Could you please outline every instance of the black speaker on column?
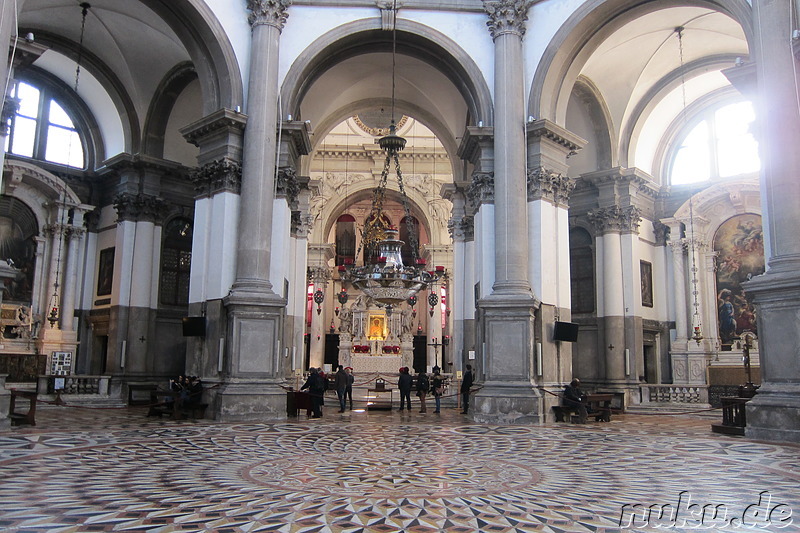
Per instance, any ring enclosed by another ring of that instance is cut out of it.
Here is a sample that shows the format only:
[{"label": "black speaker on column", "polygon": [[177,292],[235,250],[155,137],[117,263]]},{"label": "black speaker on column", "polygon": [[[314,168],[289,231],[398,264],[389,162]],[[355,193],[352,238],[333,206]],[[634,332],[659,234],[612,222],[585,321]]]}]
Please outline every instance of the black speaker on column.
[{"label": "black speaker on column", "polygon": [[570,322],[566,322],[556,321],[554,325],[554,331],[553,340],[557,341],[576,342],[577,340],[579,329],[579,324]]}]

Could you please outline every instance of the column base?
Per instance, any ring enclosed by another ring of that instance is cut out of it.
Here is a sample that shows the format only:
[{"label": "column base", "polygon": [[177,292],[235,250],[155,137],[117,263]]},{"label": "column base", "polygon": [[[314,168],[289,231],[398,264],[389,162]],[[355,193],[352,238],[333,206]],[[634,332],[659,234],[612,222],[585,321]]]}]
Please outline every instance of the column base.
[{"label": "column base", "polygon": [[479,392],[478,391],[470,401],[475,405],[469,409],[475,422],[498,424],[538,424],[544,421],[543,410],[544,403],[541,394],[528,383],[486,383]]},{"label": "column base", "polygon": [[214,419],[223,422],[279,421],[287,419],[287,391],[278,383],[273,381],[253,380],[238,380],[234,382],[223,383],[215,396],[213,406]]},{"label": "column base", "polygon": [[774,384],[765,384],[758,391],[755,397],[746,404],[746,413],[747,425],[745,429],[745,436],[756,440],[777,441],[800,443],[800,385],[782,386]]}]

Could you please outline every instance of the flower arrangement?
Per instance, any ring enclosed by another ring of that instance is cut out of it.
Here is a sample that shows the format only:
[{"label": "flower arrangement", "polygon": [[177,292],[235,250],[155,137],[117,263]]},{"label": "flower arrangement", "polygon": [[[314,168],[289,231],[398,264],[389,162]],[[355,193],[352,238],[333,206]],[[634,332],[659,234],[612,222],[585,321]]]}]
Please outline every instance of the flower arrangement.
[{"label": "flower arrangement", "polygon": [[426,259],[422,258],[417,258],[416,261],[416,265],[421,266],[423,266],[427,264],[427,263]]},{"label": "flower arrangement", "polygon": [[353,345],[353,352],[356,353],[370,353],[370,346],[368,345]]},{"label": "flower arrangement", "polygon": [[400,352],[400,346],[392,346],[387,345],[383,346],[382,350],[384,354],[399,354]]}]

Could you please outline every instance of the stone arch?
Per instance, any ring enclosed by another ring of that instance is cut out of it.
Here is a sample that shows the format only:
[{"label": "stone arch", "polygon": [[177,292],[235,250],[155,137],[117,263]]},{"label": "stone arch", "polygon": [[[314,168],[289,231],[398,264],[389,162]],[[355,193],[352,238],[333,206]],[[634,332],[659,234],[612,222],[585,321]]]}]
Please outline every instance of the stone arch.
[{"label": "stone arch", "polygon": [[569,96],[580,71],[596,46],[623,25],[647,13],[672,7],[687,6],[705,7],[726,14],[742,26],[749,49],[753,48],[754,37],[750,4],[745,0],[669,0],[643,3],[632,0],[590,0],[575,10],[557,32],[547,47],[534,75],[529,94],[528,114],[537,118],[545,118],[560,124],[564,123]]},{"label": "stone arch", "polygon": [[175,66],[163,79],[156,90],[145,121],[143,133],[143,152],[151,157],[163,158],[165,136],[167,124],[170,117],[170,112],[183,90],[193,81],[197,79],[197,73],[192,64],[186,62]]},{"label": "stone arch", "polygon": [[[380,17],[374,17],[345,24],[325,34],[311,45],[299,56],[286,74],[281,91],[281,97],[284,104],[284,112],[300,118],[300,105],[307,90],[320,75],[342,60],[361,54],[390,50],[392,32],[382,31]],[[470,125],[476,125],[480,120],[488,126],[493,124],[493,110],[490,90],[478,66],[466,52],[448,37],[418,22],[399,19],[397,23],[397,52],[419,59],[434,66],[450,79],[459,90],[467,106]]]}]

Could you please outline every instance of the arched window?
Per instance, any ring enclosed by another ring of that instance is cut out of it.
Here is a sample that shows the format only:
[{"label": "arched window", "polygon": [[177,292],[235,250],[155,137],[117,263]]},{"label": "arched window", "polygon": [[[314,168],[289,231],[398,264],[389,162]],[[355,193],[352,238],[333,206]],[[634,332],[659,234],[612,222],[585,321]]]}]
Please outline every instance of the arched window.
[{"label": "arched window", "polygon": [[355,264],[356,245],[355,230],[355,218],[348,214],[343,214],[337,220],[335,234],[336,264],[337,266],[345,264],[345,260],[349,259]]},{"label": "arched window", "polygon": [[571,308],[573,314],[588,313],[594,312],[595,306],[594,261],[592,246],[592,237],[587,231],[581,228],[573,228],[569,234],[571,289]]},{"label": "arched window", "polygon": [[16,155],[81,169],[85,168],[86,162],[84,144],[73,116],[55,99],[52,89],[44,87],[40,88],[23,81],[15,81],[10,94],[18,103],[18,110],[11,116],[9,133],[6,140],[6,151]]},{"label": "arched window", "polygon": [[189,297],[189,282],[191,263],[192,232],[193,228],[191,220],[180,217],[172,220],[167,224],[164,231],[161,262],[160,295],[160,303],[166,305],[187,305]]},{"label": "arched window", "polygon": [[404,242],[401,251],[401,255],[404,265],[414,266],[414,256],[419,256],[419,248],[420,230],[418,220],[412,216],[411,218],[411,226],[413,233],[413,241],[416,245],[416,249],[412,250],[412,237],[409,233],[409,217],[404,217],[400,223],[399,232],[399,239]]},{"label": "arched window", "polygon": [[750,130],[756,117],[751,102],[740,102],[705,110],[686,128],[671,162],[670,175],[670,184],[677,185],[726,178],[758,172],[760,168],[757,143]]}]

